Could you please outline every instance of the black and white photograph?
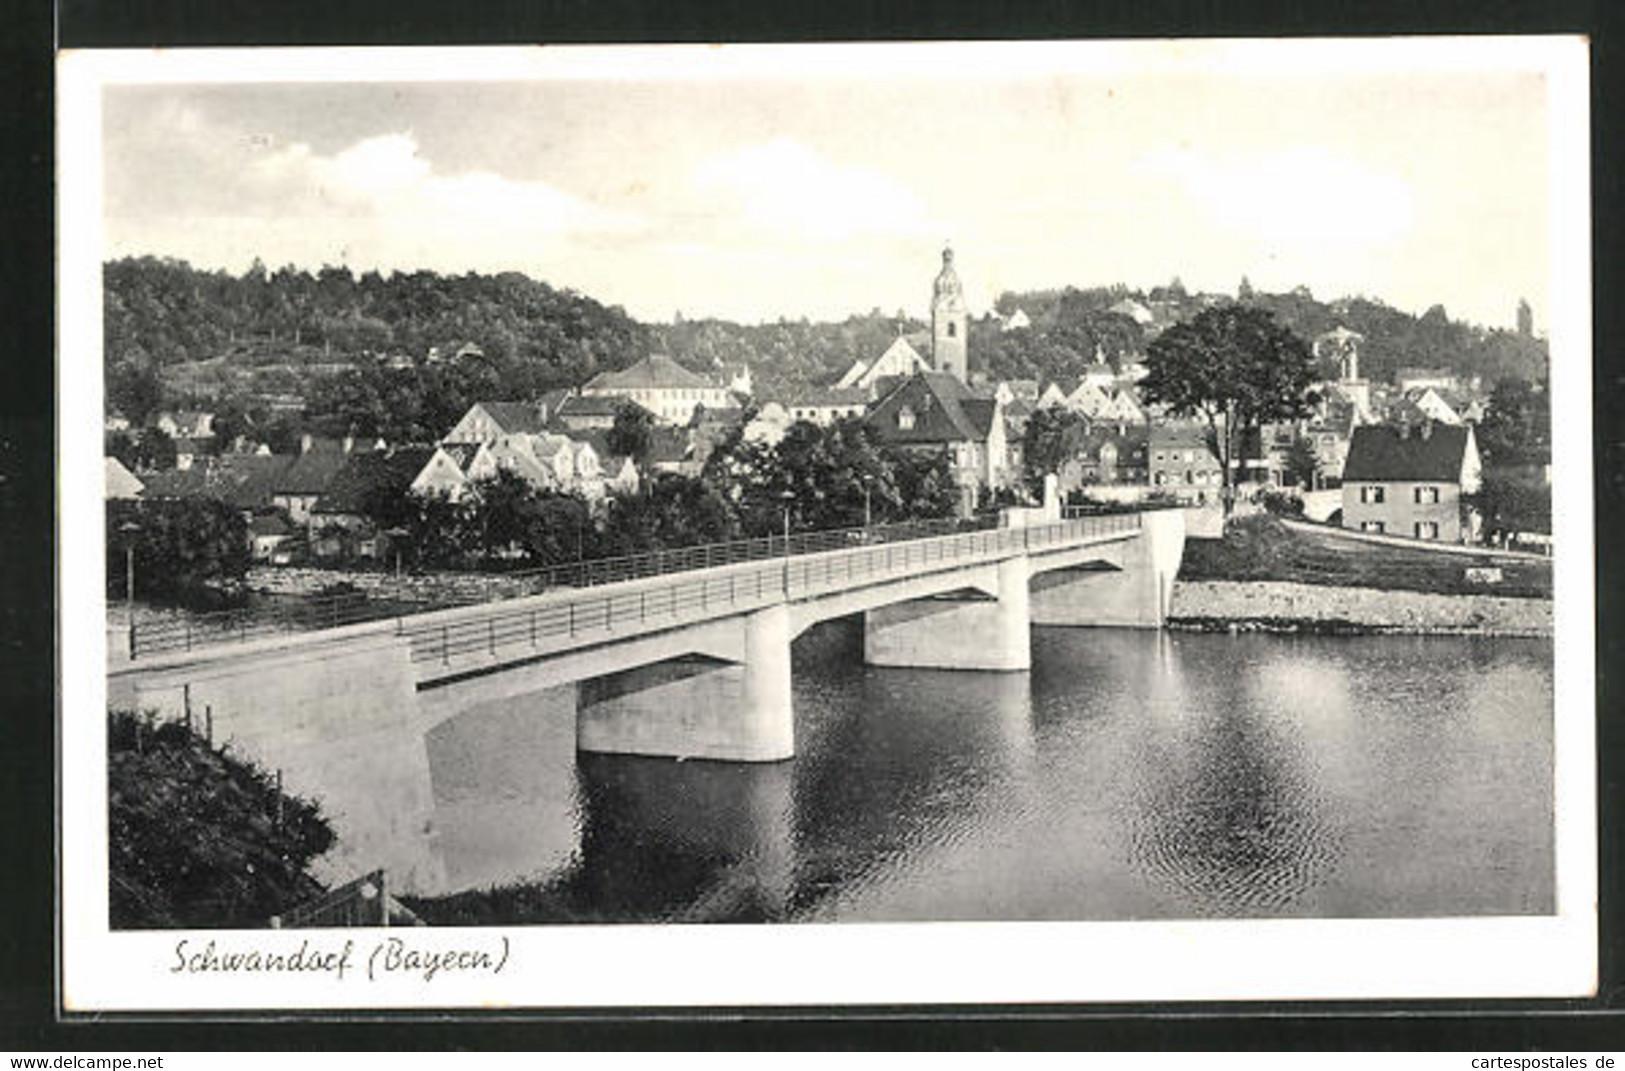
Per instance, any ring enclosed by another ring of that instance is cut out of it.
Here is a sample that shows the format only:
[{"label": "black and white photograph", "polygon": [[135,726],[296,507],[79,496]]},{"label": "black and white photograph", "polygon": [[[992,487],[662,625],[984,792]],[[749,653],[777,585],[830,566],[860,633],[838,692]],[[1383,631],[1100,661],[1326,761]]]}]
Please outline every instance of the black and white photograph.
[{"label": "black and white photograph", "polygon": [[72,52],[62,58],[61,238],[64,998],[71,1011],[1588,995],[1596,975],[1587,52],[1580,37]]}]

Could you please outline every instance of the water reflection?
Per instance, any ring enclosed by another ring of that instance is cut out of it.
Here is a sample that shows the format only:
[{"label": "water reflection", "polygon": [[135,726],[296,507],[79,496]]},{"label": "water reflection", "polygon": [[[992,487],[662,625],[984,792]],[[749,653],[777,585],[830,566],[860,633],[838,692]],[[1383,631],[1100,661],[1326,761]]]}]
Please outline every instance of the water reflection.
[{"label": "water reflection", "polygon": [[490,702],[438,729],[430,741],[440,850],[458,903],[493,921],[822,921],[932,919],[1083,919],[1535,913],[1552,911],[1550,646],[1533,641],[1184,635],[1112,630],[1035,630],[1031,673],[966,673],[864,668],[860,636],[849,621],[811,630],[795,646],[796,760],[757,766],[573,753],[573,710],[559,697]]}]

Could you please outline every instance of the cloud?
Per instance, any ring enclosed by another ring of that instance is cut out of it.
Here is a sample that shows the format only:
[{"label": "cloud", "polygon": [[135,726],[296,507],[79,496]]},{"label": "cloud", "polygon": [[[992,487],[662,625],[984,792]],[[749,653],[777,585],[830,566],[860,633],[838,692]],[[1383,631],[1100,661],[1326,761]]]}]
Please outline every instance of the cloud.
[{"label": "cloud", "polygon": [[1415,199],[1411,187],[1401,179],[1368,168],[1339,155],[1316,148],[1297,147],[1255,155],[1219,159],[1193,149],[1164,149],[1140,158],[1136,167],[1142,174],[1170,179],[1181,186],[1186,197],[1219,226],[1277,245],[1328,244],[1371,247],[1396,241],[1410,230],[1415,218]]},{"label": "cloud", "polygon": [[245,184],[251,196],[279,206],[278,210],[300,216],[354,216],[407,221],[420,228],[462,230],[507,244],[517,235],[535,236],[628,231],[640,226],[635,218],[605,210],[540,181],[510,179],[490,172],[442,173],[423,157],[411,133],[391,133],[367,138],[327,157],[313,152],[307,144],[294,143],[263,154],[245,172]]},{"label": "cloud", "polygon": [[908,188],[877,169],[838,166],[810,148],[789,138],[747,146],[705,162],[695,171],[695,185],[704,193],[721,196],[728,202],[716,208],[718,216],[737,215],[756,229],[804,239],[834,241],[874,235],[905,236],[934,233],[941,228],[930,217],[922,201]]}]

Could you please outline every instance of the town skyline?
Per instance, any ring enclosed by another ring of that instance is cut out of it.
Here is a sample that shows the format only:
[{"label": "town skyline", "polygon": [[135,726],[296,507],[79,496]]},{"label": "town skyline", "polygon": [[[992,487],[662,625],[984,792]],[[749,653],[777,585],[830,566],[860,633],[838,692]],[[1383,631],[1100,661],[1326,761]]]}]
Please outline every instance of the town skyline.
[{"label": "town skyline", "polygon": [[1224,49],[1186,46],[1177,64],[1148,48],[1075,46],[1084,64],[1038,49],[1032,69],[1013,75],[1007,46],[865,46],[851,58],[902,61],[903,75],[736,72],[689,78],[641,65],[635,78],[576,75],[534,81],[116,86],[104,99],[104,257],[159,255],[241,274],[257,256],[267,267],[341,265],[355,271],[518,272],[619,305],[646,322],[712,317],[746,322],[841,318],[869,310],[925,312],[921,270],[947,242],[956,249],[971,312],[983,315],[1002,291],[1115,285],[1145,290],[1179,277],[1190,291],[1233,293],[1242,277],[1266,292],[1306,286],[1321,300],[1366,294],[1417,315],[1433,304],[1481,326],[1513,326],[1518,300],[1528,300],[1543,325],[1548,308],[1546,92],[1540,75],[1506,68],[1407,68],[1402,56],[1382,69],[1303,63],[1276,72],[1227,70]]}]

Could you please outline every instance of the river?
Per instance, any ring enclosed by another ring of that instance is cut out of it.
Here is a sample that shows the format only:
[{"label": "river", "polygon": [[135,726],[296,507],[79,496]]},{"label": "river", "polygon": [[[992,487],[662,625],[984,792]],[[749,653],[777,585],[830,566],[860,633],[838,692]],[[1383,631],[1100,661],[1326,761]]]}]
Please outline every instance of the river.
[{"label": "river", "polygon": [[1549,913],[1554,910],[1551,647],[1548,641],[1452,637],[1299,637],[1035,628],[1031,672],[1010,674],[880,669],[861,666],[861,634],[854,620],[814,628],[794,646],[797,758],[780,764],[750,765],[575,754],[569,697],[555,692],[471,708],[429,736],[436,806],[433,843],[451,894],[420,903],[431,920],[476,922],[643,921],[1113,920],[1222,917],[1389,917]]}]

